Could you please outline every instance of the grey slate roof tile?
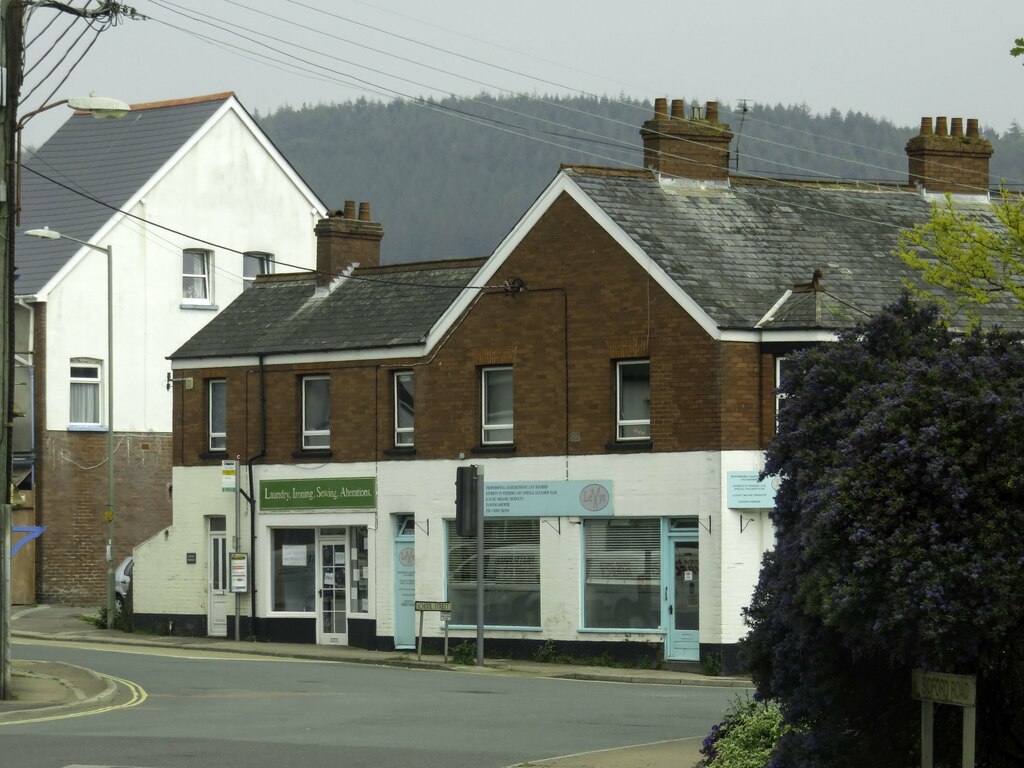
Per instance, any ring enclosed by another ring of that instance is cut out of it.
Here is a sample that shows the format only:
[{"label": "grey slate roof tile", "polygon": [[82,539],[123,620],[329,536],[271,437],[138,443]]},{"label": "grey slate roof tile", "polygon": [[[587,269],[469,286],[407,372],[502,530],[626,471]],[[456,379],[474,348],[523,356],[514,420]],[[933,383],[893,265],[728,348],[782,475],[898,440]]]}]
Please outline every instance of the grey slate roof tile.
[{"label": "grey slate roof tile", "polygon": [[[749,182],[726,186],[660,181],[651,173],[623,172],[617,174],[567,167],[564,172],[722,328],[753,328],[790,288],[810,279],[816,268],[825,271],[822,284],[830,296],[818,327],[831,330],[850,326],[862,313],[874,314],[896,299],[908,281],[919,282],[918,275],[894,255],[899,231],[928,220],[932,202],[907,188],[856,188]],[[957,207],[994,226],[996,222],[990,203],[958,200]],[[814,315],[800,315],[795,299],[770,327],[801,326]],[[1016,325],[1018,313],[1003,305],[993,305],[986,313]]]},{"label": "grey slate roof tile", "polygon": [[169,102],[165,105],[148,105],[117,120],[99,120],[89,115],[75,114],[34,154],[29,154],[22,175],[22,217],[15,241],[16,295],[32,295],[41,290],[76,252],[80,246],[67,240],[43,240],[24,236],[24,230],[46,227],[87,241],[178,151],[230,96],[222,94],[202,101]]},{"label": "grey slate roof tile", "polygon": [[259,279],[172,355],[171,359],[219,357],[357,350],[419,344],[444,312],[476,274],[484,260],[422,263],[412,268],[382,268],[357,270],[328,294],[318,294],[313,277],[295,276],[290,279],[280,275],[269,279]]}]

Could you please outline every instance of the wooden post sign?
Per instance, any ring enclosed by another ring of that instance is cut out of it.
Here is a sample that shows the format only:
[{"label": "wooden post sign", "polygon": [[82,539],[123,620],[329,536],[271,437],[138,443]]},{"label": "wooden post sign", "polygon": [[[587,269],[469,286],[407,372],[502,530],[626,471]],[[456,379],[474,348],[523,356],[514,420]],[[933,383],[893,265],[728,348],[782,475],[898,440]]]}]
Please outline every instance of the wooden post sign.
[{"label": "wooden post sign", "polygon": [[421,660],[422,650],[423,626],[423,616],[424,612],[440,612],[442,621],[444,626],[444,662],[447,663],[448,657],[448,629],[451,617],[451,601],[415,601],[414,605],[415,609],[419,614],[419,628],[417,640],[417,660]]},{"label": "wooden post sign", "polygon": [[912,698],[922,702],[921,738],[921,768],[933,768],[934,756],[933,740],[934,708],[935,703],[957,706],[963,708],[963,725],[962,764],[963,768],[974,768],[976,715],[976,677],[934,672],[918,669],[912,671]]}]

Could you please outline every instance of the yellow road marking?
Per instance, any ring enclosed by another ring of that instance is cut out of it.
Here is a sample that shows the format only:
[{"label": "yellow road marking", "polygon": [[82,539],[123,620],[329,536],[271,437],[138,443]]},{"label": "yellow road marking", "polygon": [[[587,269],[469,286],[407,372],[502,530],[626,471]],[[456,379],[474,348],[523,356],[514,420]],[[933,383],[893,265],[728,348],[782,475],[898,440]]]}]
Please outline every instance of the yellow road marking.
[{"label": "yellow road marking", "polygon": [[116,710],[127,709],[141,704],[148,698],[148,694],[142,687],[135,683],[125,679],[101,673],[96,673],[99,677],[110,680],[127,688],[131,694],[131,698],[126,702],[75,712],[68,712],[33,718],[0,722],[0,726],[29,724],[75,718],[94,715]]}]

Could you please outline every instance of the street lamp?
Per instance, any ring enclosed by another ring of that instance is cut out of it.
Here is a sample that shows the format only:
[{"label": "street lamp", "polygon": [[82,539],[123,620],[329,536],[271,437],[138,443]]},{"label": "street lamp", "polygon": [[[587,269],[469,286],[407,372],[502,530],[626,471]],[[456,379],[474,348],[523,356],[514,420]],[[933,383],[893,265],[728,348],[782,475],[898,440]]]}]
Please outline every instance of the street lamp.
[{"label": "street lamp", "polygon": [[112,246],[101,246],[45,228],[28,230],[24,234],[29,236],[52,240],[65,239],[90,249],[105,253],[107,258],[107,417],[108,421],[107,436],[107,467],[108,497],[106,517],[108,523],[107,564],[106,615],[107,629],[112,628],[115,612],[115,577],[113,559],[114,535],[114,497],[113,440],[114,423],[113,376],[113,307]]},{"label": "street lamp", "polygon": [[15,222],[16,226],[20,226],[21,201],[22,151],[22,130],[29,120],[39,114],[61,105],[65,105],[74,110],[87,113],[98,119],[119,119],[131,111],[130,105],[116,99],[91,94],[87,97],[73,97],[48,104],[23,114],[17,121],[15,129],[17,140],[16,169]]}]

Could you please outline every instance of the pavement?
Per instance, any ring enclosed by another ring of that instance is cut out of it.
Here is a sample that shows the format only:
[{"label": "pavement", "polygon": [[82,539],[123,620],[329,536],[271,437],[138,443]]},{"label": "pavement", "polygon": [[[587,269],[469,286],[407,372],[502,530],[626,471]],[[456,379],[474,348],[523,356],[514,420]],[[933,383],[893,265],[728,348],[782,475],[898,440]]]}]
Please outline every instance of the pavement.
[{"label": "pavement", "polygon": [[[161,636],[133,633],[96,627],[85,618],[97,616],[97,608],[49,605],[13,606],[11,624],[12,643],[18,638],[213,651],[277,657],[460,671],[465,673],[510,675],[647,684],[736,687],[751,687],[750,679],[735,677],[712,677],[686,672],[586,666],[500,659],[486,660],[483,667],[456,664],[440,655],[417,655],[415,651],[371,651],[349,647],[239,641],[227,638]],[[118,695],[117,683],[90,670],[64,663],[14,659],[11,668],[11,697],[0,701],[0,725],[46,716],[75,715],[104,708]],[[703,736],[688,738],[532,761],[528,765],[556,768],[691,768],[701,762],[699,749]]]}]

